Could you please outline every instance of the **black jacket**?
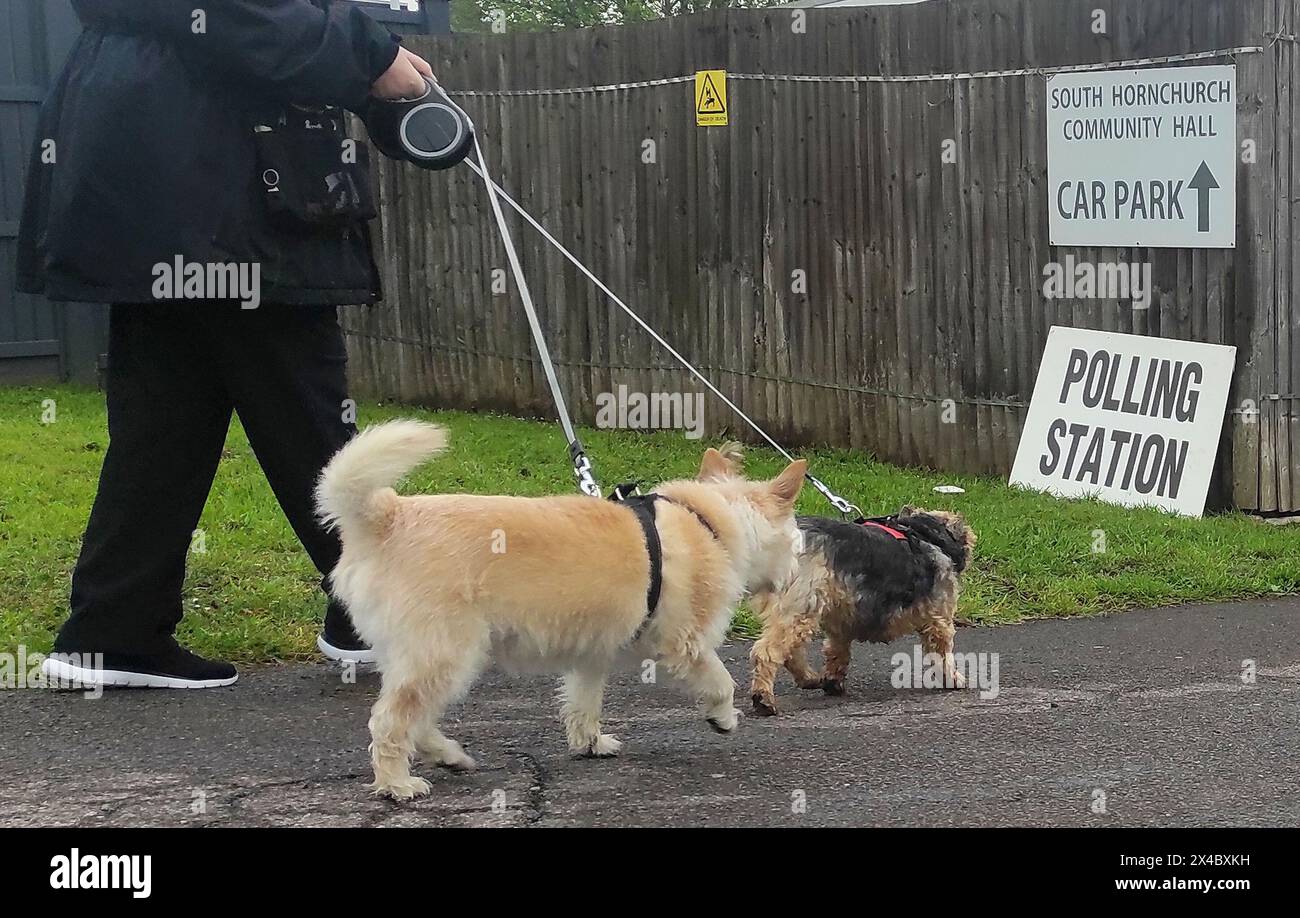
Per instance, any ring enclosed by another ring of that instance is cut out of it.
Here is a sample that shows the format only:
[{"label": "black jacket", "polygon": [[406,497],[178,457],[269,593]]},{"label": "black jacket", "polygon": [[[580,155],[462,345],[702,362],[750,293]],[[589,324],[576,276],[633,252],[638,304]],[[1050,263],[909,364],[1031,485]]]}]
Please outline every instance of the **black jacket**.
[{"label": "black jacket", "polygon": [[253,263],[260,268],[263,303],[341,304],[374,302],[380,292],[366,221],[356,218],[322,227],[272,217],[265,201],[264,164],[252,127],[295,106],[334,106],[357,111],[365,106],[371,85],[397,57],[398,39],[354,6],[321,0],[72,0],[84,28],[40,113],[18,244],[18,288],[64,301],[143,302],[155,299],[155,265]]}]

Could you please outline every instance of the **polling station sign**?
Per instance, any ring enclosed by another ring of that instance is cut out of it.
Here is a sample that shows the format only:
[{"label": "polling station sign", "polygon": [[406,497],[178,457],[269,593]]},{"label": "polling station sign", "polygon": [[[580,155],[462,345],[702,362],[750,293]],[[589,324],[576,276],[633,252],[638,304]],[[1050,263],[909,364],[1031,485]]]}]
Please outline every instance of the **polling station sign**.
[{"label": "polling station sign", "polygon": [[1057,245],[1233,248],[1236,240],[1236,67],[1225,65],[1054,74],[1047,82],[1048,163],[1051,243]]},{"label": "polling station sign", "polygon": [[1202,515],[1217,452],[1235,361],[1235,347],[1056,326],[1050,331],[1009,483],[1066,497],[1094,496],[1123,506],[1154,506],[1189,516]]}]

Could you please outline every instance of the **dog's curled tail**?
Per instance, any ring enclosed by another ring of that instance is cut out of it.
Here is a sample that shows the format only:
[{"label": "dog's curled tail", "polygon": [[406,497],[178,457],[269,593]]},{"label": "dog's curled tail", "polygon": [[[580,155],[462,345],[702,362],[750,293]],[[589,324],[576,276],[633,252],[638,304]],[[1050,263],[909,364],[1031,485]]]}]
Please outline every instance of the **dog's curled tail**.
[{"label": "dog's curled tail", "polygon": [[445,450],[449,439],[447,431],[439,426],[412,420],[396,420],[366,428],[338,451],[321,473],[316,490],[316,504],[318,515],[328,528],[339,528],[346,534],[381,528],[388,519],[395,497],[392,486],[427,459]]}]

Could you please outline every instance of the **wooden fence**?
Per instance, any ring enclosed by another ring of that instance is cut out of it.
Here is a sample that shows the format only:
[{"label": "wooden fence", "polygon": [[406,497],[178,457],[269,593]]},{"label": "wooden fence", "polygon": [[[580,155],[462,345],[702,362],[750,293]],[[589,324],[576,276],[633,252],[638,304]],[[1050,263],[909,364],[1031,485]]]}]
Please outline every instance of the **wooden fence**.
[{"label": "wooden fence", "polygon": [[[1048,327],[1059,324],[1238,345],[1238,367],[1212,503],[1268,511],[1300,510],[1300,164],[1293,136],[1300,72],[1296,41],[1298,0],[937,0],[912,6],[808,11],[802,33],[791,10],[724,11],[636,26],[563,33],[452,37],[413,41],[476,118],[497,177],[528,209],[749,413],[790,444],[825,443],[859,448],[891,461],[954,471],[1003,474],[1010,469]],[[1239,139],[1255,141],[1259,161],[1240,165],[1236,250],[1066,248],[1049,245],[1044,75],[1020,70],[1151,59],[1251,47],[1264,50],[1195,60],[1238,64]],[[507,266],[481,187],[468,169],[431,174],[388,163],[380,168],[386,305],[348,315],[357,389],[422,404],[550,415],[549,398],[514,291],[493,293]],[[649,338],[518,220],[512,221],[571,406],[590,423],[599,392],[700,390]],[[1042,293],[1044,265],[1071,257],[1095,262],[1151,262],[1156,290],[1149,310],[1116,301],[1049,301]],[[695,127],[692,82],[674,80],[710,67],[730,70],[730,127]],[[724,405],[709,399],[706,430],[739,429]],[[880,77],[873,81],[787,80],[783,75]],[[662,80],[663,84],[599,91],[588,87]],[[1094,33],[1094,9],[1105,6],[1105,34]],[[944,163],[945,140],[955,142],[956,162]],[[978,74],[907,81],[900,76]]]}]

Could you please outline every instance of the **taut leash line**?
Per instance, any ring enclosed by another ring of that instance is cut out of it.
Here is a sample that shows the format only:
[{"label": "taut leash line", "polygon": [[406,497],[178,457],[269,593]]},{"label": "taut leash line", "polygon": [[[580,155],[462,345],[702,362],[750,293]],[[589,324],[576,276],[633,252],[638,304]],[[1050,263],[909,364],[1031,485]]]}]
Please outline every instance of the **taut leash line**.
[{"label": "taut leash line", "polygon": [[[794,461],[794,457],[776,441],[756,422],[642,318],[502,188],[493,181],[488,181],[495,193],[509,205],[550,244],[583,274],[617,306],[644,330],[684,368],[706,387],[776,451],[789,461]],[[809,472],[805,479],[834,506],[843,515],[861,516],[861,510],[838,494]],[[467,160],[467,165],[482,178],[483,174],[475,163]]]},{"label": "taut leash line", "polygon": [[[794,462],[793,456],[629,306],[490,176],[477,132],[474,130],[474,147],[477,163],[468,158],[464,161],[483,181],[528,318],[532,333],[570,449],[575,475],[583,492],[597,497],[601,495],[591,464],[573,428],[515,247],[500,205],[502,199],[631,319],[645,331],[681,365],[785,459]],[[838,511],[845,516],[862,517],[862,511],[810,473],[805,478]],[[430,82],[442,98],[472,124],[472,120],[435,80]]]},{"label": "taut leash line", "polygon": [[[526,314],[532,335],[569,449],[570,458],[579,489],[585,494],[598,498],[603,496],[595,477],[593,466],[575,430],[561,389],[524,272],[498,197],[499,187],[490,177],[478,133],[473,131],[473,149],[478,162],[466,161],[475,172],[483,179],[489,201]],[[455,105],[435,81],[434,86],[449,104]],[[468,121],[468,115],[461,111]]]}]

